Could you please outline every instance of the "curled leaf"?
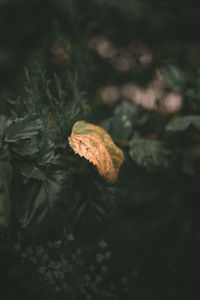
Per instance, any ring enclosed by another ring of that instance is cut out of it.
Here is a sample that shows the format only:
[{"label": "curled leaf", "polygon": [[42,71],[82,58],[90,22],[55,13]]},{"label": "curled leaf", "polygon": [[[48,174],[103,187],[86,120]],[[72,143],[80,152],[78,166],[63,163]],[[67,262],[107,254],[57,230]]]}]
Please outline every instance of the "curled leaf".
[{"label": "curled leaf", "polygon": [[74,152],[84,157],[92,163],[97,166],[99,173],[103,176],[110,181],[116,181],[118,176],[119,169],[124,159],[123,151],[117,147],[114,143],[112,139],[106,131],[100,127],[83,121],[78,121],[73,126],[71,135],[68,139],[70,145]]}]

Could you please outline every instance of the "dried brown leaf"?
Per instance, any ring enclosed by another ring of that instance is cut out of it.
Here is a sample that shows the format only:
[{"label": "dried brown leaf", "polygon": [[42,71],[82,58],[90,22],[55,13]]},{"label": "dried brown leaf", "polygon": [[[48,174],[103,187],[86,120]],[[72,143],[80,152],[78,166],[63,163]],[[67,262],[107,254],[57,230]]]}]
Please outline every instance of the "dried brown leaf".
[{"label": "dried brown leaf", "polygon": [[83,121],[78,121],[73,126],[71,135],[68,139],[70,145],[74,152],[85,158],[95,165],[97,166],[99,173],[109,181],[116,181],[118,176],[119,170],[122,163],[123,163],[124,157],[122,150],[118,148],[115,144],[112,139],[106,131],[100,127]]}]

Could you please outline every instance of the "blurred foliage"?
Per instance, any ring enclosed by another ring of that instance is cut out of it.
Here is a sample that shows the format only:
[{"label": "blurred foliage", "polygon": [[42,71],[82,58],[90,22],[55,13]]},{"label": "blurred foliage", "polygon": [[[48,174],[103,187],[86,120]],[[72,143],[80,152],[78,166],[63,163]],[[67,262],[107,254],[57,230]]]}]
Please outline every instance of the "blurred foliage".
[{"label": "blurred foliage", "polygon": [[[0,300],[19,299],[76,300],[103,299],[159,299],[187,299],[198,298],[199,290],[198,286],[200,265],[199,254],[199,221],[200,131],[200,67],[199,14],[198,3],[185,0],[178,1],[100,0],[39,0],[2,0],[0,4],[0,97],[0,241],[1,285]],[[73,124],[81,119],[104,128],[123,151],[125,158],[116,183],[108,183],[87,160],[74,154],[68,143]],[[145,65],[133,48],[135,66],[126,70],[115,67],[114,61],[102,57],[92,44],[93,39],[99,35],[113,43],[113,49],[118,48],[116,59],[127,55],[127,49],[142,44],[148,46],[152,53],[152,59]],[[133,82],[144,89],[155,80],[158,72],[161,78],[163,93],[159,103],[150,110],[129,100],[121,91],[124,84]],[[117,86],[120,97],[107,105],[101,99],[99,91],[106,86]],[[162,110],[166,93],[180,95],[182,102],[178,111]]]},{"label": "blurred foliage", "polygon": [[155,168],[160,167],[161,170],[161,168],[165,168],[168,166],[169,162],[170,152],[162,142],[158,141],[149,141],[147,140],[134,138],[131,145],[130,150],[130,154],[133,160],[140,165],[147,168],[147,169],[152,170]]},{"label": "blurred foliage", "polygon": [[174,131],[183,131],[187,129],[191,126],[193,126],[197,128],[198,129],[200,129],[200,120],[199,116],[188,116],[184,117],[181,117],[183,118],[173,120],[167,124],[167,130]]},{"label": "blurred foliage", "polygon": [[180,69],[173,65],[167,65],[162,68],[161,69],[161,73],[163,76],[167,87],[171,90],[178,91],[182,91],[184,87],[186,82],[185,73],[180,70]]}]

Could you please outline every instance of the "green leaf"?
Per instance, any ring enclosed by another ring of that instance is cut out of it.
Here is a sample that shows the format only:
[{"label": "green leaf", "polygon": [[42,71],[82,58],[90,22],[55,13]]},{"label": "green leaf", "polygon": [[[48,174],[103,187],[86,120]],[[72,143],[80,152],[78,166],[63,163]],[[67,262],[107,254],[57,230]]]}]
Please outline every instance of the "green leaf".
[{"label": "green leaf", "polygon": [[165,82],[166,86],[170,89],[177,92],[182,90],[185,85],[186,81],[186,78],[185,73],[176,66],[171,64],[165,66],[160,69],[162,75],[163,75]]},{"label": "green leaf", "polygon": [[54,157],[52,161],[51,162],[52,165],[62,167],[67,167],[69,166],[69,162],[71,158],[61,153],[57,153]]},{"label": "green leaf", "polygon": [[39,152],[39,142],[37,138],[37,136],[34,136],[29,139],[23,140],[21,140],[12,147],[12,150],[16,153],[21,156],[31,156]]},{"label": "green leaf", "polygon": [[11,122],[11,120],[9,120],[7,116],[3,115],[0,115],[0,148],[3,144],[3,141],[5,133],[5,129],[8,127]]},{"label": "green leaf", "polygon": [[1,138],[4,133],[6,128],[9,124],[11,121],[12,120],[9,120],[7,116],[1,114],[0,117],[0,136]]},{"label": "green leaf", "polygon": [[133,160],[139,165],[149,170],[159,168],[167,168],[169,164],[169,160],[170,152],[161,141],[151,141],[143,139],[140,139],[134,138],[131,145],[130,150],[130,155]]},{"label": "green leaf", "polygon": [[0,160],[0,226],[5,227],[7,227],[9,224],[10,217],[11,211],[10,196],[10,192],[9,192],[12,175],[12,169],[9,161],[4,159],[4,161]]},{"label": "green leaf", "polygon": [[128,102],[124,101],[123,101],[115,108],[111,122],[111,126],[110,133],[114,140],[121,142],[123,142],[127,141],[130,136],[133,126],[133,124],[137,122],[139,116],[138,111],[138,109]]},{"label": "green leaf", "polygon": [[54,143],[49,135],[49,132],[45,130],[39,134],[31,137],[29,139],[21,140],[17,142],[13,145],[12,150],[16,153],[21,156],[34,156],[34,157],[40,165],[45,165],[51,163],[54,157]]},{"label": "green leaf", "polygon": [[187,116],[179,119],[173,120],[168,123],[166,129],[170,131],[183,131],[187,129],[192,125],[198,129],[200,129],[200,116]]},{"label": "green leaf", "polygon": [[39,164],[43,165],[51,163],[51,162],[54,158],[54,147],[55,147],[54,143],[48,135],[48,133],[44,131],[43,136],[42,136],[38,146],[39,146],[39,151],[36,155],[37,160]]},{"label": "green leaf", "polygon": [[24,228],[30,227],[34,227],[38,225],[48,217],[56,213],[58,218],[62,218],[64,213],[65,214],[67,202],[69,197],[69,192],[68,187],[69,185],[70,173],[65,170],[55,170],[50,173],[44,180],[40,181],[30,181],[26,184],[25,184],[22,192],[21,199],[17,207],[17,214],[19,221]]},{"label": "green leaf", "polygon": [[30,178],[34,178],[41,181],[44,181],[46,177],[44,173],[33,164],[24,164],[21,168],[21,173],[25,178],[24,183],[26,183]]},{"label": "green leaf", "polygon": [[32,116],[30,117],[20,118],[13,121],[10,125],[6,130],[5,135],[5,139],[7,142],[11,142],[15,143],[21,140],[27,139],[38,134],[42,127],[42,121],[36,116]]},{"label": "green leaf", "polygon": [[2,160],[7,160],[9,156],[10,153],[8,148],[9,148],[7,144],[3,144],[5,145],[0,146],[0,162],[1,160],[4,161]]},{"label": "green leaf", "polygon": [[73,220],[74,225],[78,225],[82,228],[88,229],[92,227],[101,226],[104,221],[111,216],[114,210],[115,197],[114,193],[114,189],[108,184],[99,180],[94,179],[94,177],[86,174],[83,179],[83,174],[80,174],[75,180],[73,188],[73,197],[70,204],[70,209]]}]

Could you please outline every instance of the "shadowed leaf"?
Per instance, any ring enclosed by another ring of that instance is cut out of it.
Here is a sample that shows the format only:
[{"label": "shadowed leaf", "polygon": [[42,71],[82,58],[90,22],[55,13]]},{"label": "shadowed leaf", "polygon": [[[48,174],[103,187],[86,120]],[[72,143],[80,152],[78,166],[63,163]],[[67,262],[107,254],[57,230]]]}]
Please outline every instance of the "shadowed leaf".
[{"label": "shadowed leaf", "polygon": [[0,156],[0,226],[5,227],[7,227],[9,223],[10,218],[10,214],[11,210],[9,190],[11,181],[12,171],[10,163],[6,158],[7,156],[7,151],[1,151]]},{"label": "shadowed leaf", "polygon": [[40,181],[32,181],[26,184],[23,189],[21,197],[22,199],[17,207],[17,212],[18,218],[20,222],[24,228],[31,226],[35,226],[39,224],[48,216],[52,215],[56,213],[59,219],[63,213],[63,209],[67,203],[68,193],[68,188],[69,175],[67,171],[61,170],[56,170],[44,178],[44,174],[38,172],[32,175],[32,177],[39,179],[38,176],[40,176]]},{"label": "shadowed leaf", "polygon": [[167,167],[169,163],[169,159],[170,151],[166,148],[162,142],[158,141],[152,141],[141,139],[136,139],[136,138],[132,140],[132,144],[130,148],[130,155],[133,160],[139,165],[149,170],[152,169],[159,168],[157,167],[165,168]]},{"label": "shadowed leaf", "polygon": [[5,136],[5,140],[8,142],[12,142],[16,143],[17,141],[27,139],[38,134],[39,130],[42,128],[42,124],[41,120],[34,116],[30,116],[32,117],[20,118],[12,122],[8,128],[6,129]]},{"label": "shadowed leaf", "polygon": [[138,120],[139,115],[138,110],[138,109],[128,102],[124,101],[123,101],[115,108],[111,122],[111,128],[110,133],[112,136],[114,140],[121,142],[126,142],[130,136],[133,126]]},{"label": "shadowed leaf", "polygon": [[167,126],[166,129],[170,131],[183,131],[187,129],[188,129],[188,127],[192,125],[198,129],[200,129],[200,116],[187,116],[182,118],[170,121]]},{"label": "shadowed leaf", "polygon": [[162,75],[163,75],[165,82],[166,86],[170,89],[177,92],[182,90],[182,89],[185,85],[186,80],[185,73],[176,66],[171,64],[165,66],[160,69]]},{"label": "shadowed leaf", "polygon": [[21,169],[21,174],[25,177],[24,182],[25,184],[30,178],[34,178],[41,181],[45,180],[46,176],[45,176],[44,172],[43,172],[37,167],[33,164],[24,164]]}]

